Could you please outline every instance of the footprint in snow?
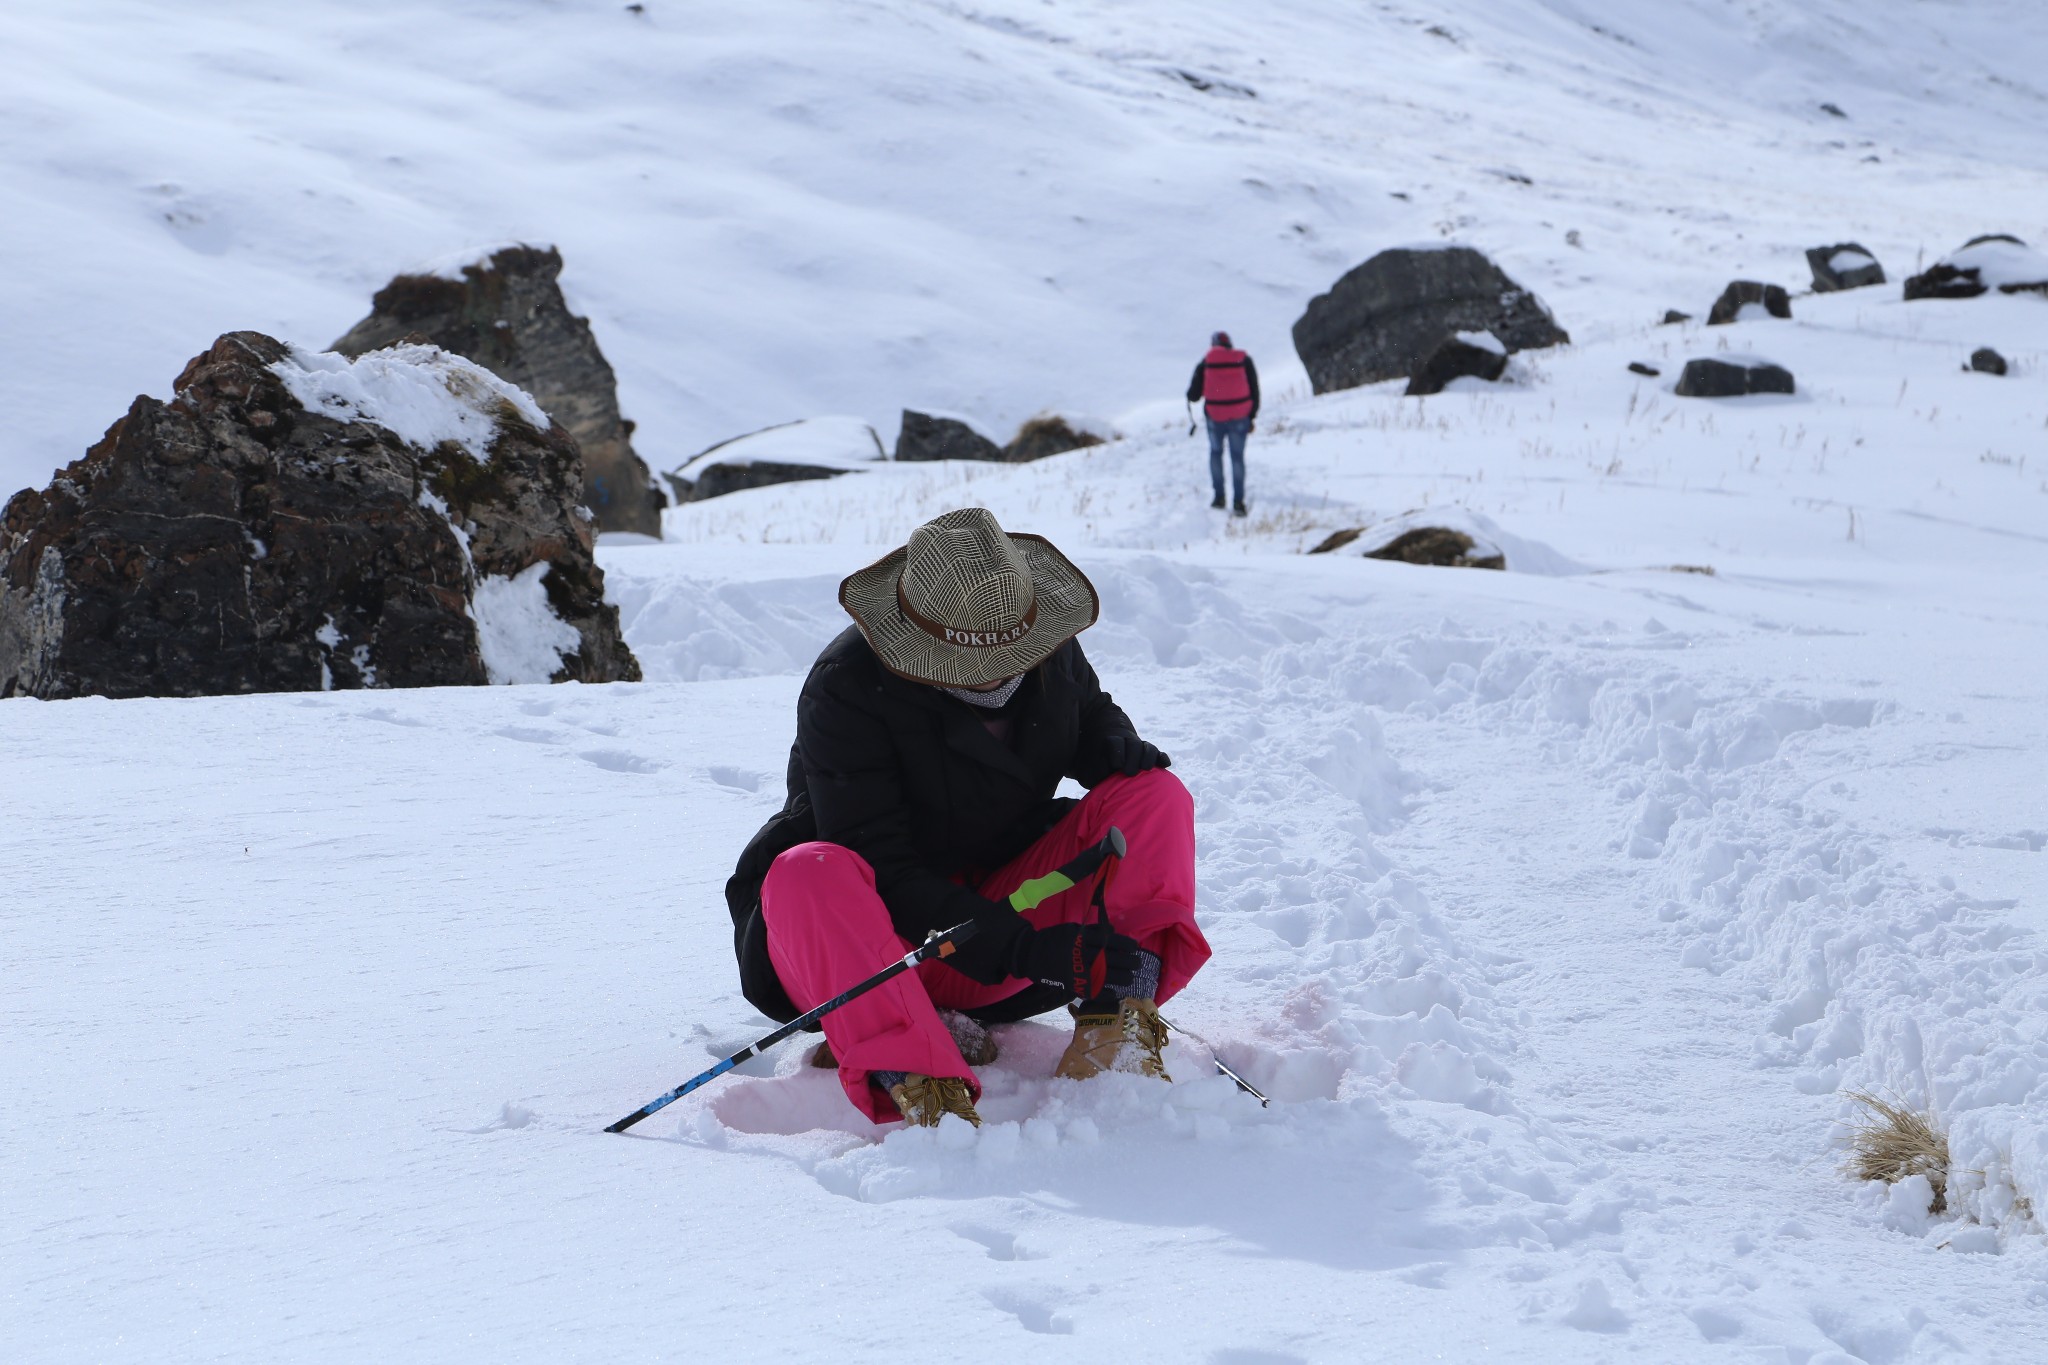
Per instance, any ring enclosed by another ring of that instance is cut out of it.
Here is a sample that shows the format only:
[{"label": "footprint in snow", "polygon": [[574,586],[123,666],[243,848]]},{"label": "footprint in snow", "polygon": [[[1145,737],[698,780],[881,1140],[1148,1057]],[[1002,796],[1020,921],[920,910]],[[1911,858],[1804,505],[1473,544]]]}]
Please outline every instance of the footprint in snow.
[{"label": "footprint in snow", "polygon": [[622,750],[593,750],[580,753],[579,757],[599,768],[614,772],[644,774],[656,773],[667,767],[666,763],[649,759]]},{"label": "footprint in snow", "polygon": [[715,766],[707,769],[707,774],[714,783],[731,789],[752,793],[759,793],[763,779],[761,774],[729,766]]},{"label": "footprint in snow", "polygon": [[950,1229],[957,1235],[984,1248],[990,1259],[1001,1261],[1025,1261],[1046,1259],[1045,1253],[1030,1250],[1020,1245],[1017,1234],[963,1223]]},{"label": "footprint in snow", "polygon": [[1014,1317],[1025,1330],[1038,1334],[1068,1335],[1074,1332],[1072,1321],[1057,1308],[1057,1300],[1045,1295],[1004,1289],[984,1290],[985,1297],[992,1305]]},{"label": "footprint in snow", "polygon": [[491,731],[494,735],[524,743],[539,744],[548,744],[559,743],[563,737],[558,732],[530,727],[510,726],[502,726]]}]

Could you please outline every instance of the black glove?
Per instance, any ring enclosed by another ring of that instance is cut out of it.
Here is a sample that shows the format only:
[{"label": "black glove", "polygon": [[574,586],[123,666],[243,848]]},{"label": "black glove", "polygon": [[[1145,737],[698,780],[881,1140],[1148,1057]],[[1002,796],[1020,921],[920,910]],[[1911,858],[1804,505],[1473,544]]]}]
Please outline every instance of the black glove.
[{"label": "black glove", "polygon": [[943,960],[970,979],[984,985],[998,985],[1014,974],[1010,966],[1021,942],[1032,934],[1031,926],[1012,907],[970,894],[948,902],[950,908],[965,908],[978,927],[976,933]]},{"label": "black glove", "polygon": [[1130,985],[1139,965],[1140,946],[1136,940],[1117,933],[1108,925],[1098,922],[1084,925],[1060,924],[1022,934],[1011,951],[1010,974],[1061,988],[1074,997],[1091,998],[1109,987]]},{"label": "black glove", "polygon": [[1154,768],[1168,768],[1171,764],[1170,756],[1148,742],[1134,736],[1114,734],[1107,737],[1104,743],[1104,752],[1111,770],[1129,777]]}]

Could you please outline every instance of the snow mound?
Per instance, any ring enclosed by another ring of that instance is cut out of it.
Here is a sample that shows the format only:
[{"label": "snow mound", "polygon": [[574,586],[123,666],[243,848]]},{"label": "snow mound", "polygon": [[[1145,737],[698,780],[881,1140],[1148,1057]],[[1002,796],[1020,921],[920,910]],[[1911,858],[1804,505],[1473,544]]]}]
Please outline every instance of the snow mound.
[{"label": "snow mound", "polygon": [[334,352],[312,352],[295,347],[271,368],[304,408],[343,420],[360,420],[382,427],[424,451],[452,441],[480,462],[488,462],[499,419],[512,414],[545,433],[551,421],[527,393],[470,361],[430,345],[400,345],[365,354],[354,360]]},{"label": "snow mound", "polygon": [[1961,271],[1974,271],[1979,281],[1989,289],[2013,290],[2048,285],[2048,255],[2017,241],[1993,239],[1976,242],[1957,251],[1939,263]]},{"label": "snow mound", "polygon": [[544,581],[551,566],[543,560],[512,576],[479,576],[470,608],[476,624],[479,647],[491,684],[548,683],[561,666],[562,657],[579,649],[582,640],[576,629],[559,618],[548,601]]}]

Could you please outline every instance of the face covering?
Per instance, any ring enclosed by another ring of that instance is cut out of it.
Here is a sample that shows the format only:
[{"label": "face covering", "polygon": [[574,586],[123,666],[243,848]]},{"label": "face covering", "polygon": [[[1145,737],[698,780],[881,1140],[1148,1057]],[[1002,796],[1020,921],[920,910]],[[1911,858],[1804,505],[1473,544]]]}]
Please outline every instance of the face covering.
[{"label": "face covering", "polygon": [[1014,695],[1021,684],[1024,675],[1020,673],[1011,677],[992,690],[979,691],[941,686],[939,690],[972,706],[987,709],[997,709],[1005,705]]}]

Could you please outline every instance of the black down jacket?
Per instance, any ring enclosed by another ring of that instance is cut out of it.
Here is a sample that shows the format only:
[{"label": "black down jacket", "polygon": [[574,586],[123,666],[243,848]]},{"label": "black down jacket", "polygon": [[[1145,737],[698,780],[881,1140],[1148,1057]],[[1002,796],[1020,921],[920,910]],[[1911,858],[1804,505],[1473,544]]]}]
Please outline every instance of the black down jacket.
[{"label": "black down jacket", "polygon": [[[962,947],[953,962],[972,977],[999,980],[1018,920],[950,878],[964,874],[972,883],[1008,862],[1051,828],[1074,802],[1053,795],[1064,776],[1091,788],[1110,773],[1104,742],[1111,736],[1136,734],[1127,716],[1102,689],[1078,642],[1070,639],[1028,675],[1004,713],[1013,719],[1010,748],[993,739],[976,710],[931,686],[899,678],[881,665],[857,627],[850,627],[821,652],[798,700],[797,735],[788,766],[786,806],[749,841],[726,888],[744,997],[770,1017],[784,1022],[798,1015],[770,962],[760,908],[761,885],[775,856],[814,838],[843,845],[867,859],[898,934],[912,943],[968,918],[984,919],[984,930]],[[1050,988],[1035,987],[999,1008],[1000,1017],[1016,1018],[1061,1004]],[[989,898],[1005,898],[1013,887],[987,887]]]}]

